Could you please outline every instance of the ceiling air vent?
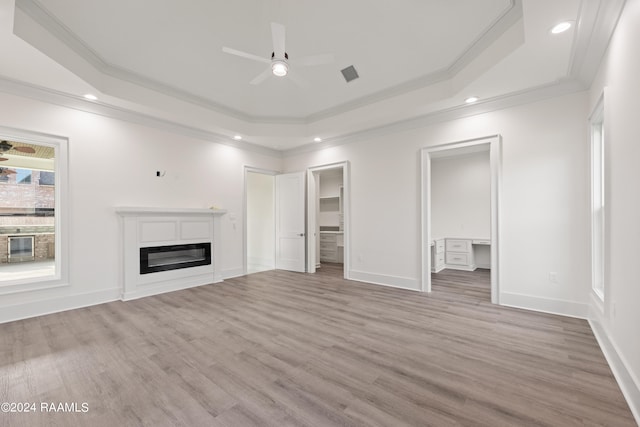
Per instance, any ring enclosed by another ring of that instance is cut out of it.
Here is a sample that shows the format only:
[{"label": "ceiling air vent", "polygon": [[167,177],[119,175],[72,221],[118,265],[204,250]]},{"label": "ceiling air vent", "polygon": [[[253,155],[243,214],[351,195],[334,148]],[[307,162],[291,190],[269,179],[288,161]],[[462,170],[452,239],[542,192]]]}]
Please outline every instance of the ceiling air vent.
[{"label": "ceiling air vent", "polygon": [[353,65],[341,70],[341,72],[347,83],[351,82],[351,81],[356,79],[360,77],[359,76],[354,66]]}]

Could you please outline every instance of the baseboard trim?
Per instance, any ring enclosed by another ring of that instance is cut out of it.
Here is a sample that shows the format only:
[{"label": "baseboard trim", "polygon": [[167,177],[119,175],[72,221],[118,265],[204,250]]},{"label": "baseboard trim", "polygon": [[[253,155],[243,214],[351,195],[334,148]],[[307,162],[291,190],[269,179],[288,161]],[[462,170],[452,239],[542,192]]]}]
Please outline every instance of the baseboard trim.
[{"label": "baseboard trim", "polygon": [[237,269],[233,269],[223,270],[222,273],[222,280],[238,277],[245,275],[244,269],[243,268],[239,268]]},{"label": "baseboard trim", "polygon": [[162,282],[151,283],[147,285],[138,285],[135,290],[128,292],[122,292],[122,301],[128,301],[150,296],[187,289],[189,288],[207,285],[212,283],[211,274],[205,274],[196,276]]},{"label": "baseboard trim", "polygon": [[563,300],[546,298],[521,294],[511,293],[500,293],[499,301],[500,305],[559,315],[584,319],[587,319],[589,314],[589,304]]},{"label": "baseboard trim", "polygon": [[616,346],[611,340],[599,321],[592,319],[588,319],[589,323],[599,345],[611,369],[637,423],[640,425],[640,382],[627,368],[627,364],[625,360],[617,350]]},{"label": "baseboard trim", "polygon": [[121,290],[119,287],[99,291],[75,295],[67,295],[55,298],[35,301],[3,307],[0,311],[0,323],[4,323],[56,313],[76,309],[87,307],[104,303],[115,301],[120,299]]},{"label": "baseboard trim", "polygon": [[349,280],[364,282],[379,285],[415,291],[420,291],[420,285],[417,279],[408,278],[396,276],[383,275],[353,270],[349,270]]}]

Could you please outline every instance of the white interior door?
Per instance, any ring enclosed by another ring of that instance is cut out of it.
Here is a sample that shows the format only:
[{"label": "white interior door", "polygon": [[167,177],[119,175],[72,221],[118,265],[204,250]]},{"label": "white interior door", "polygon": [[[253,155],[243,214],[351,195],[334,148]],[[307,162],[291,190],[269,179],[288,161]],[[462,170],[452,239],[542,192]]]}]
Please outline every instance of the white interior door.
[{"label": "white interior door", "polygon": [[305,272],[306,249],[305,232],[305,172],[300,172],[276,175],[276,269],[300,272]]}]

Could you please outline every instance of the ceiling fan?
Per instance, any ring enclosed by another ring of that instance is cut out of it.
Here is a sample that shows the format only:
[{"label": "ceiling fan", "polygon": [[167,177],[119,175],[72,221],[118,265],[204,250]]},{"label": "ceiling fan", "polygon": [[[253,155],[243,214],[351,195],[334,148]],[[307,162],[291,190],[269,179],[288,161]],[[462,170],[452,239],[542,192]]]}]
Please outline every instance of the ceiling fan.
[{"label": "ceiling fan", "polygon": [[3,154],[11,150],[23,153],[30,154],[34,154],[36,150],[31,147],[25,146],[15,146],[7,141],[3,139],[0,144],[0,161],[6,161],[10,159],[1,156]]},{"label": "ceiling fan", "polygon": [[285,48],[285,35],[286,31],[284,25],[272,21],[271,26],[273,49],[270,59],[249,53],[226,47],[222,48],[223,52],[252,60],[269,64],[269,67],[249,82],[253,85],[260,84],[272,74],[279,77],[290,76],[295,83],[302,84],[303,82],[290,72],[289,65],[312,66],[325,64],[333,62],[334,58],[332,54],[323,54],[304,57],[290,60]]},{"label": "ceiling fan", "polygon": [[12,174],[16,174],[17,173],[13,170],[6,168],[4,168],[0,167],[0,176],[7,176]]}]

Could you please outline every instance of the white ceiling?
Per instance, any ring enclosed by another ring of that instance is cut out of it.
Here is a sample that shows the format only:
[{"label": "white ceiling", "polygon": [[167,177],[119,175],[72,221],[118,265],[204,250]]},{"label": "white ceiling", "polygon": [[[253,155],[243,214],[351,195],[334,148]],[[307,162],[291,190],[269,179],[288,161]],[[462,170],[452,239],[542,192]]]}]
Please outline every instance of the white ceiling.
[{"label": "white ceiling", "polygon": [[[352,0],[348,1],[274,0],[191,0],[187,2],[164,0],[16,0],[0,0],[0,46],[11,61],[0,63],[0,74],[14,91],[17,82],[80,102],[89,110],[117,108],[220,139],[240,134],[246,142],[278,150],[292,150],[310,143],[315,135],[331,142],[381,126],[463,108],[466,96],[478,95],[481,104],[554,87],[562,88],[584,86],[592,73],[581,69],[594,62],[594,40],[608,39],[611,17],[605,14],[607,0]],[[291,68],[304,85],[295,84],[290,77],[270,77],[259,86],[248,83],[269,65],[223,53],[223,45],[269,59],[272,51],[270,22],[278,22],[286,26],[286,50],[291,61],[304,56],[329,53],[336,58],[332,64]],[[565,19],[579,24],[564,34],[550,35],[550,27]],[[346,84],[339,70],[354,64],[361,78]],[[92,105],[79,97],[93,91],[100,99]],[[625,0],[608,0],[619,9]]]}]

